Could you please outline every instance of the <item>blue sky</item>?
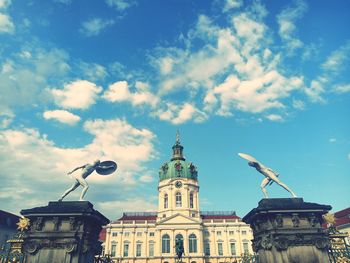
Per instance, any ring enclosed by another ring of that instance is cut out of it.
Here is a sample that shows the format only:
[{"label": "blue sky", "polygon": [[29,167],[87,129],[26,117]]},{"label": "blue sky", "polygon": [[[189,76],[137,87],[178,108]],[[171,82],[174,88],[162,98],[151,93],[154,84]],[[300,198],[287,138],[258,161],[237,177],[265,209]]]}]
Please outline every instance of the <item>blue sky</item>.
[{"label": "blue sky", "polygon": [[[18,214],[21,209],[44,205],[51,200],[57,200],[72,181],[66,173],[76,166],[95,160],[115,160],[119,166],[117,172],[109,176],[92,175],[87,179],[91,186],[85,198],[111,219],[117,218],[124,211],[155,211],[157,204],[158,170],[162,163],[170,159],[175,133],[179,128],[186,157],[197,165],[199,171],[201,210],[236,210],[241,217],[257,205],[262,196],[259,186],[263,177],[251,168],[238,156],[238,152],[248,153],[280,173],[280,178],[306,201],[332,205],[335,211],[349,206],[350,126],[349,122],[350,82],[349,67],[350,55],[350,2],[345,0],[327,1],[254,1],[232,0],[199,1],[181,0],[137,0],[133,1],[119,0],[40,0],[34,1],[0,0],[0,208]],[[288,193],[274,184],[268,188],[271,197],[289,197]],[[80,193],[79,189],[66,199],[75,201]]]}]

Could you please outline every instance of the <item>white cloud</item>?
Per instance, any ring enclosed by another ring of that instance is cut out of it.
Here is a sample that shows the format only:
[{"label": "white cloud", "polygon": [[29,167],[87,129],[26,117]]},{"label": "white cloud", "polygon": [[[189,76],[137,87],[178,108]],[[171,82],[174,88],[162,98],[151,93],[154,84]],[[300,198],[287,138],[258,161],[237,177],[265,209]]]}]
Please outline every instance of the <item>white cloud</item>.
[{"label": "white cloud", "polygon": [[6,9],[10,4],[11,6],[12,1],[13,0],[0,0],[0,9]]},{"label": "white cloud", "polygon": [[71,4],[72,0],[54,0],[54,2],[55,2],[67,5]]},{"label": "white cloud", "polygon": [[304,45],[301,40],[297,38],[297,26],[295,25],[296,21],[304,15],[308,8],[307,3],[302,0],[296,0],[293,7],[290,7],[282,11],[277,17],[277,21],[279,25],[279,34],[282,40],[285,44],[289,53],[296,49],[300,48]]},{"label": "white cloud", "polygon": [[[19,130],[9,129],[0,131],[0,167],[1,187],[0,202],[5,210],[17,212],[29,204],[28,200],[34,200],[33,205],[44,205],[50,200],[57,200],[65,189],[71,185],[71,179],[65,174],[73,168],[99,158],[103,160],[115,160],[118,164],[118,170],[110,176],[101,176],[94,173],[86,180],[92,185],[87,194],[86,198],[94,202],[103,202],[118,201],[119,197],[127,198],[131,189],[145,183],[144,178],[140,178],[146,173],[145,163],[155,158],[157,154],[153,143],[155,136],[150,130],[134,127],[125,120],[116,119],[112,120],[91,120],[84,123],[84,130],[92,135],[91,142],[80,147],[72,148],[61,147],[48,139],[47,135],[41,134],[35,129],[26,128]],[[79,189],[66,199],[73,200],[79,196],[81,189]],[[17,188],[19,183],[21,192],[13,190]],[[38,194],[44,198],[38,200]]]},{"label": "white cloud", "polygon": [[271,121],[279,122],[283,121],[283,117],[281,115],[275,114],[270,114],[264,117],[267,117],[265,118]]},{"label": "white cloud", "polygon": [[108,73],[105,67],[101,65],[96,63],[92,63],[80,62],[78,66],[82,72],[81,72],[84,76],[87,79],[91,81],[103,80],[108,74]]},{"label": "white cloud", "polygon": [[87,109],[96,102],[97,96],[102,90],[102,88],[91,82],[84,80],[78,80],[65,85],[63,89],[54,89],[50,90],[50,91],[54,98],[56,104],[64,108],[77,109]]},{"label": "white cloud", "polygon": [[116,22],[113,20],[109,20],[98,18],[95,18],[91,19],[82,23],[82,26],[80,32],[84,34],[86,36],[90,37],[99,35],[102,31],[108,27],[113,25]]},{"label": "white cloud", "polygon": [[134,5],[136,5],[136,1],[130,0],[106,0],[107,5],[110,5],[108,6],[113,7],[120,11],[123,11],[133,6]]},{"label": "white cloud", "polygon": [[293,100],[292,103],[293,108],[300,110],[304,110],[305,108],[305,103],[301,100]]},{"label": "white cloud", "polygon": [[[9,54],[13,58],[7,60],[1,65],[0,78],[1,87],[0,90],[0,104],[10,108],[17,106],[26,107],[31,107],[46,103],[49,97],[45,88],[49,86],[53,83],[60,83],[65,77],[70,68],[68,64],[69,57],[66,52],[56,49],[47,50],[38,48],[30,48],[24,52]],[[30,53],[30,59],[28,57]]]},{"label": "white cloud", "polygon": [[0,13],[0,34],[5,33],[13,33],[15,29],[15,27],[10,16],[6,15],[7,14]]},{"label": "white cloud", "polygon": [[189,121],[192,120],[197,123],[201,123],[207,119],[207,114],[197,109],[196,107],[189,103],[185,103],[181,105],[178,105],[167,101],[165,109],[160,109],[157,111],[153,113],[157,117],[162,120],[168,121],[175,125],[184,123]]},{"label": "white cloud", "polygon": [[308,96],[312,102],[323,102],[325,101],[322,95],[324,92],[325,91],[324,86],[328,81],[329,80],[323,77],[319,77],[316,79],[311,81],[310,87],[306,88],[305,91],[306,95],[308,95]]},{"label": "white cloud", "polygon": [[350,40],[338,49],[332,52],[321,66],[323,70],[327,71],[329,73],[338,73],[342,71],[343,67],[343,65],[349,62],[350,54]]},{"label": "white cloud", "polygon": [[13,120],[15,116],[15,115],[11,110],[4,108],[0,107],[0,129],[2,129],[6,128],[10,125]]},{"label": "white cloud", "polygon": [[[282,66],[281,58],[283,54],[271,49],[272,37],[271,31],[262,20],[267,12],[262,5],[256,4],[247,11],[232,15],[230,20],[232,24],[228,28],[216,26],[208,16],[200,15],[196,25],[184,38],[185,48],[181,49],[176,47],[162,48],[157,48],[152,61],[159,71],[159,87],[161,96],[169,96],[170,92],[178,93],[183,92],[189,93],[189,99],[196,97],[203,97],[202,105],[195,109],[188,107],[186,113],[183,118],[176,118],[181,107],[165,100],[167,107],[155,112],[161,119],[179,123],[190,120],[188,116],[197,116],[192,112],[202,112],[205,120],[210,113],[225,116],[232,116],[236,110],[254,113],[261,113],[270,109],[284,109],[286,103],[292,103],[287,99],[295,91],[305,89],[303,76],[289,74]],[[193,105],[189,100],[186,105]],[[198,42],[204,44],[198,46]]]},{"label": "white cloud", "polygon": [[43,113],[43,117],[48,120],[52,119],[69,125],[73,125],[80,121],[80,117],[68,111],[64,110],[55,110],[51,111],[46,111]]},{"label": "white cloud", "polygon": [[333,92],[338,93],[346,93],[350,92],[350,84],[339,84],[333,87]]},{"label": "white cloud", "polygon": [[119,81],[110,85],[107,91],[103,94],[103,98],[111,102],[130,102],[133,106],[148,105],[153,107],[157,105],[159,101],[159,98],[148,90],[149,86],[148,84],[141,82],[136,82],[135,86],[137,89],[137,91],[133,92],[130,91],[129,86],[127,81]]},{"label": "white cloud", "polygon": [[235,9],[241,7],[243,4],[243,0],[226,0],[224,5],[223,12],[226,12],[232,9]]}]

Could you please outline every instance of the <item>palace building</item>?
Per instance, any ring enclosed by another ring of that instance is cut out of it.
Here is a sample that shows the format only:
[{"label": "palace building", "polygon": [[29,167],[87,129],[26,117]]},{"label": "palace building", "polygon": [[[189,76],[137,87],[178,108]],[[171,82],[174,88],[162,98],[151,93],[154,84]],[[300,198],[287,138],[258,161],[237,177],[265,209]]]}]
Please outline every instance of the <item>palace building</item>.
[{"label": "palace building", "polygon": [[233,212],[204,212],[199,209],[199,193],[198,172],[196,166],[191,162],[185,160],[183,153],[183,147],[180,143],[179,135],[177,135],[176,142],[172,149],[172,158],[161,166],[159,173],[158,195],[159,199],[157,212],[144,212],[124,213],[120,219],[107,225],[104,253],[110,255],[115,262],[139,263],[143,262],[156,263],[174,263],[176,257],[175,244],[181,239],[184,250],[182,261],[186,263],[208,263],[239,262],[243,253],[252,254],[251,239],[253,238],[251,229]]}]

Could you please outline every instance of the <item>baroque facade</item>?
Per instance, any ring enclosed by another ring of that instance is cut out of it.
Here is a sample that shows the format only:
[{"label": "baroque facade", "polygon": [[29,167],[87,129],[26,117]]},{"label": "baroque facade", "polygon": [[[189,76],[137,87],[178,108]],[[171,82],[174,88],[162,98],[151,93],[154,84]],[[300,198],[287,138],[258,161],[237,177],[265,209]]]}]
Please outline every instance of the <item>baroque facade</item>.
[{"label": "baroque facade", "polygon": [[191,162],[186,161],[183,154],[183,148],[178,135],[176,142],[172,148],[173,152],[171,160],[162,165],[159,172],[158,196],[159,200],[157,212],[146,212],[124,213],[122,217],[116,221],[109,224],[106,228],[105,253],[111,256],[115,262],[136,263],[140,262],[174,263],[176,255],[175,246],[177,241],[181,240],[184,248],[183,262],[190,263],[208,263],[239,262],[243,253],[252,253],[251,240],[253,238],[251,228],[246,224],[233,212],[204,212],[199,210],[199,195],[198,172],[196,166]]}]

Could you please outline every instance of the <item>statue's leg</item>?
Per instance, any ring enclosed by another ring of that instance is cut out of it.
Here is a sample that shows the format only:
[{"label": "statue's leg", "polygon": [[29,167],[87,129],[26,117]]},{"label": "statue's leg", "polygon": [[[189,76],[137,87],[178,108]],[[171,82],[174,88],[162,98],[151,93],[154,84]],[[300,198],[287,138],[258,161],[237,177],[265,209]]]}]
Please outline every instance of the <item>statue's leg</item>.
[{"label": "statue's leg", "polygon": [[261,186],[260,186],[265,198],[268,198],[268,196],[266,188],[267,184],[271,181],[270,180],[269,178],[264,178],[261,184]]},{"label": "statue's leg", "polygon": [[82,201],[84,201],[84,197],[89,187],[88,183],[87,182],[84,178],[80,177],[77,178],[77,179],[79,182],[81,186],[82,184],[83,189],[79,200]]},{"label": "statue's leg", "polygon": [[278,184],[290,193],[293,197],[297,197],[295,193],[285,184],[283,183],[279,180],[275,182]]},{"label": "statue's leg", "polygon": [[66,190],[58,201],[62,201],[64,197],[68,195],[68,194],[76,189],[80,184],[78,180],[76,180],[69,189]]}]

